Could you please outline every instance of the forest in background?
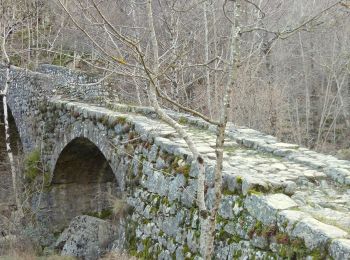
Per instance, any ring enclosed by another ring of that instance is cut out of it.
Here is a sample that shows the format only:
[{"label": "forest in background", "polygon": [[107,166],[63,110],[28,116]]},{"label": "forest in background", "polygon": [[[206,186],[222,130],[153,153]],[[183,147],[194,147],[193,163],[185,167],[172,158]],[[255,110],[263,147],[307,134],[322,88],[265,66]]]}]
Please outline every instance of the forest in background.
[{"label": "forest in background", "polygon": [[[240,17],[241,31],[237,82],[230,95],[229,121],[274,135],[284,141],[296,143],[323,152],[345,154],[350,145],[350,30],[349,21],[350,9],[346,2],[325,0],[311,1],[256,0],[252,1],[243,1],[245,5]],[[16,14],[12,21],[4,21],[14,27],[7,41],[7,49],[12,65],[34,69],[38,64],[48,63],[100,74],[106,87],[115,88],[120,102],[146,106],[150,104],[147,94],[147,82],[139,72],[140,68],[134,60],[135,53],[112,38],[109,31],[105,29],[90,1],[60,1],[70,9],[72,15],[82,28],[78,28],[57,1],[29,0],[2,1],[3,13],[9,7]],[[221,98],[224,83],[227,78],[225,67],[229,56],[231,18],[233,10],[230,5],[232,1],[183,1],[166,0],[153,2],[153,10],[160,66],[159,79],[161,89],[168,97],[185,106],[202,113],[213,119],[217,118],[223,102]],[[140,39],[136,43],[143,48],[146,59],[152,60],[149,32],[146,23],[147,12],[144,1],[106,1],[97,2],[105,16],[122,34],[134,39]],[[179,109],[166,101],[162,101],[164,107]],[[95,43],[88,39],[87,34],[94,39]]]}]

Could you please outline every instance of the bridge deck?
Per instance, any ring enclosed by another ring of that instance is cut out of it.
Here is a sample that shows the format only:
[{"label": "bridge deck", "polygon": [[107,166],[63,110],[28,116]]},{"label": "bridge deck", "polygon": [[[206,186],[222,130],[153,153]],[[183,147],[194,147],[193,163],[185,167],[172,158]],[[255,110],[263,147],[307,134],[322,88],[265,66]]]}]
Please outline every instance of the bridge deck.
[{"label": "bridge deck", "polygon": [[[265,135],[257,131],[244,128],[237,128],[231,124],[228,127],[224,156],[225,160],[223,170],[225,179],[232,180],[226,183],[229,189],[234,190],[238,180],[242,181],[242,193],[246,195],[253,190],[264,193],[276,193],[280,192],[288,195],[298,205],[297,209],[309,214],[320,222],[336,226],[350,233],[350,161],[339,160],[332,156],[317,153],[293,144],[280,143],[274,137]],[[79,103],[70,102],[69,105],[74,106],[80,109],[98,114],[104,114],[120,116],[124,116],[135,123],[137,130],[142,133],[152,134],[155,138],[155,142],[171,153],[183,153],[190,154],[185,143],[172,128],[160,121],[152,110],[148,108],[141,108],[118,105],[112,105],[108,108],[95,106]],[[184,122],[184,126],[196,144],[199,150],[210,163],[215,163],[215,137],[214,130],[199,119],[183,114],[168,112],[175,119]]]}]

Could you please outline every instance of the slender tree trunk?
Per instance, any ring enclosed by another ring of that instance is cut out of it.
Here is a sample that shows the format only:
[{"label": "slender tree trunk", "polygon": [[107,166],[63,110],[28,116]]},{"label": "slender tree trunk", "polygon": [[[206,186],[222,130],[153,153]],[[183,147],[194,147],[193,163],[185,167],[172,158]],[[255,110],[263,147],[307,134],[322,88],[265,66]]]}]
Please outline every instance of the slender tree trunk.
[{"label": "slender tree trunk", "polygon": [[27,49],[28,47],[27,54],[28,52],[27,60],[28,58],[27,63],[28,64],[31,60],[31,31],[30,24],[28,21],[27,25],[28,39],[28,43],[27,41],[28,46]]},{"label": "slender tree trunk", "polygon": [[240,15],[240,5],[236,4],[234,12],[234,23],[231,30],[230,62],[227,84],[225,85],[224,94],[223,107],[220,114],[220,124],[217,128],[216,145],[216,160],[214,184],[214,202],[208,222],[208,234],[204,259],[209,260],[213,256],[216,222],[216,218],[220,205],[222,197],[222,179],[223,159],[224,151],[225,131],[228,120],[228,112],[230,105],[230,101],[233,85],[237,84],[237,79],[240,63],[239,59],[240,55],[240,25],[239,21]]},{"label": "slender tree trunk", "polygon": [[[213,48],[214,52],[214,56],[216,59],[219,55],[218,54],[217,33],[217,27],[216,29],[217,23],[216,12],[215,7],[215,3],[213,3],[211,9],[212,20],[213,26],[213,43],[214,47]],[[213,103],[214,101],[213,107],[218,107],[219,102],[218,101],[218,97],[217,93],[218,89],[218,75],[217,70],[219,66],[219,60],[216,60],[214,64],[214,68],[215,68],[213,75],[213,85],[212,90],[214,94],[213,96],[214,98],[212,102]],[[216,111],[212,111],[212,115],[216,113]]]},{"label": "slender tree trunk", "polygon": [[35,68],[38,68],[39,60],[39,52],[40,54],[39,49],[39,9],[40,8],[36,7],[36,44],[35,61]]},{"label": "slender tree trunk", "polygon": [[17,208],[17,212],[19,213],[20,217],[24,215],[23,214],[20,200],[17,187],[17,171],[15,165],[14,158],[11,147],[10,142],[10,133],[8,117],[7,100],[7,96],[10,83],[10,67],[11,69],[10,60],[6,48],[6,42],[8,34],[5,30],[2,38],[1,49],[2,53],[6,62],[5,83],[2,93],[3,97],[4,124],[5,126],[5,136],[6,150],[8,157],[10,165],[12,180],[13,189]]},{"label": "slender tree trunk", "polygon": [[[178,21],[175,16],[175,12],[173,10],[170,15],[171,40],[172,52],[172,56],[175,61],[174,65],[171,69],[170,77],[171,77],[172,97],[176,102],[180,102],[179,88],[178,85],[178,73],[176,68],[180,67],[177,65],[179,65],[176,59],[177,52],[176,49],[178,35],[178,31],[177,24],[178,26]],[[173,107],[174,111],[179,111],[178,107],[174,106]]]},{"label": "slender tree trunk", "polygon": [[[136,77],[133,77],[133,79],[135,86],[136,90],[136,94],[137,100],[139,105],[142,106],[142,102],[141,97],[139,84]],[[136,29],[137,24],[136,17],[137,17],[135,13],[135,5],[133,5],[132,15],[133,23],[133,24]],[[136,40],[139,36],[137,31],[135,29],[134,32],[134,36]],[[134,74],[136,74],[140,70],[137,68],[134,69]],[[139,47],[140,49],[140,44]]]},{"label": "slender tree trunk", "polygon": [[[208,3],[206,0],[203,4],[203,10],[204,26],[204,30],[205,34],[204,37],[204,45],[205,51],[204,49],[205,57],[205,62],[203,63],[208,63],[209,61],[209,28],[207,12],[208,12]],[[210,117],[212,120],[212,101],[211,97],[212,93],[212,88],[210,80],[210,72],[208,67],[205,67],[206,86],[207,88],[207,104]]]},{"label": "slender tree trunk", "polygon": [[[192,153],[198,169],[198,173],[197,200],[197,205],[200,213],[199,214],[201,225],[201,231],[200,244],[201,252],[202,256],[208,255],[208,249],[210,249],[205,246],[208,244],[210,234],[207,231],[209,230],[208,225],[208,214],[205,202],[205,186],[204,188],[205,180],[205,174],[204,161],[202,157],[199,153],[194,143],[188,134],[183,128],[183,127],[167,115],[159,105],[156,92],[157,92],[158,82],[156,79],[155,82],[149,74],[150,81],[149,88],[149,96],[151,103],[154,108],[156,112],[162,120],[174,128],[180,136],[187,144],[189,148]],[[151,36],[151,43],[153,52],[154,64],[153,68],[153,72],[157,75],[158,74],[159,66],[158,45],[155,31],[152,7],[152,0],[147,0],[147,8],[148,24]]]},{"label": "slender tree trunk", "polygon": [[308,76],[308,71],[306,67],[306,63],[304,49],[304,45],[302,41],[301,34],[299,31],[299,41],[301,52],[301,56],[303,67],[305,91],[305,124],[306,130],[305,128],[306,133],[305,138],[306,136],[306,140],[305,140],[308,147],[310,147],[310,102],[311,104],[310,97],[310,92]]},{"label": "slender tree trunk", "polygon": [[10,131],[8,118],[7,99],[7,94],[10,82],[10,64],[8,63],[6,67],[6,77],[4,89],[2,95],[3,93],[3,104],[4,118],[5,134],[5,138],[6,150],[9,161],[10,168],[12,179],[12,183],[15,199],[16,204],[18,212],[22,217],[22,211],[21,204],[17,187],[17,171],[15,165],[14,158],[10,143]]}]

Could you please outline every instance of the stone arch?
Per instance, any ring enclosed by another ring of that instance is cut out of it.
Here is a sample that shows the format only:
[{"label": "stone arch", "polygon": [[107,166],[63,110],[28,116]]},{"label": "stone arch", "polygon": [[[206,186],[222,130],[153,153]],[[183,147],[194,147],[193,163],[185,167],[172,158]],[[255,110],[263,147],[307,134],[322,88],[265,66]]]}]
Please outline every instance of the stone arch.
[{"label": "stone arch", "polygon": [[114,179],[114,173],[105,157],[95,144],[88,139],[83,137],[73,139],[64,149],[63,149],[56,163],[51,182],[53,185],[65,183],[80,183],[82,184],[98,182],[112,182]]},{"label": "stone arch", "polygon": [[55,169],[60,156],[65,148],[76,139],[83,139],[87,140],[96,146],[96,147],[107,160],[114,174],[119,186],[122,188],[124,184],[123,177],[118,174],[117,168],[119,163],[119,159],[115,152],[115,150],[109,143],[108,139],[105,134],[100,132],[96,126],[83,124],[81,122],[77,122],[70,125],[69,127],[62,129],[63,135],[59,137],[55,143],[51,152],[48,156],[48,162],[51,175],[51,180],[53,180],[54,174]]},{"label": "stone arch", "polygon": [[61,152],[57,160],[53,172],[49,194],[49,202],[50,218],[56,229],[62,228],[68,224],[70,220],[76,216],[83,214],[95,215],[108,214],[110,210],[110,199],[114,196],[118,196],[119,187],[113,171],[107,159],[96,145],[88,139],[83,137],[77,137],[68,143]]}]

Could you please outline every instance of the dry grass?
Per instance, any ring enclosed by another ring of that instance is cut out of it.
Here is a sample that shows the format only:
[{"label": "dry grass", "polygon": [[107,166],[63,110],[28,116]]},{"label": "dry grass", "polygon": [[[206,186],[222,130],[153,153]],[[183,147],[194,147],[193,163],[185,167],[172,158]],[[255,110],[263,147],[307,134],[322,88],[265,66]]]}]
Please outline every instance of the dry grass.
[{"label": "dry grass", "polygon": [[[48,256],[38,256],[32,251],[16,251],[14,250],[3,256],[0,256],[0,260],[76,260],[77,258],[69,256],[52,255]],[[137,260],[137,258],[133,256],[128,255],[126,252],[111,252],[99,259],[104,260]]]},{"label": "dry grass", "polygon": [[27,252],[18,253],[14,252],[13,254],[5,256],[0,256],[0,259],[3,260],[75,260],[76,258],[68,256],[63,256],[55,255],[49,256],[39,257],[34,254],[31,254]]},{"label": "dry grass", "polygon": [[111,252],[109,253],[100,259],[103,260],[137,260],[137,258],[133,256],[128,255],[126,252]]}]

